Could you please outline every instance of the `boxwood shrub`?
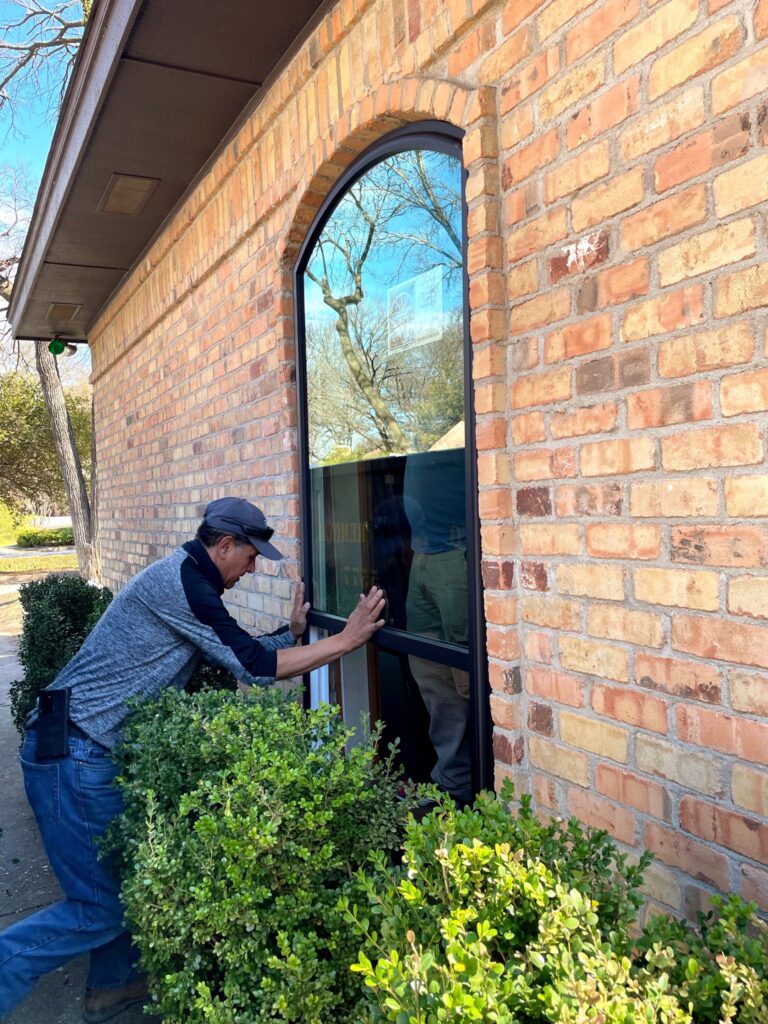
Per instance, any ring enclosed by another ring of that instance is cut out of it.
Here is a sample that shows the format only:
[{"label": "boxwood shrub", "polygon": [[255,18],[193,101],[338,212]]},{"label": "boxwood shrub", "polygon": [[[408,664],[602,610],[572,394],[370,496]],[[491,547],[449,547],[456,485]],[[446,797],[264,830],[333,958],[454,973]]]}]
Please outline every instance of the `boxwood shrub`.
[{"label": "boxwood shrub", "polygon": [[27,548],[74,545],[73,531],[72,527],[42,528],[27,527],[18,533],[16,542],[19,547]]},{"label": "boxwood shrub", "polygon": [[138,708],[129,725],[121,756],[126,813],[113,831],[112,846],[123,855],[123,898],[165,1024],[252,1024],[257,1021],[300,1021],[306,1024],[353,1023],[363,986],[350,969],[359,945],[338,901],[358,886],[355,874],[374,849],[390,856],[398,847],[412,795],[399,796],[400,784],[391,759],[379,759],[375,740],[348,748],[349,732],[332,706],[306,712],[293,698],[277,690],[261,690],[248,697],[216,691],[190,695],[167,691],[155,705]]}]

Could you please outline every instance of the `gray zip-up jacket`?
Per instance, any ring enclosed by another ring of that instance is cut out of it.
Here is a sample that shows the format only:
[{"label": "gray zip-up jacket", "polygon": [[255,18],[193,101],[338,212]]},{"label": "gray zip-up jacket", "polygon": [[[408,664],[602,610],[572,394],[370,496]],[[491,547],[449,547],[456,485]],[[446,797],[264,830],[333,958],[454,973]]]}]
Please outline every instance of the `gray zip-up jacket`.
[{"label": "gray zip-up jacket", "polygon": [[145,568],[118,593],[73,659],[66,665],[48,689],[71,688],[70,719],[95,741],[112,750],[120,740],[129,701],[136,698],[149,699],[171,685],[181,690],[189,681],[202,660],[227,669],[246,684],[269,685],[276,675],[277,649],[293,646],[295,641],[287,626],[270,635],[254,638],[239,626],[222,603],[223,583],[219,572],[201,542],[193,540],[169,556]]}]

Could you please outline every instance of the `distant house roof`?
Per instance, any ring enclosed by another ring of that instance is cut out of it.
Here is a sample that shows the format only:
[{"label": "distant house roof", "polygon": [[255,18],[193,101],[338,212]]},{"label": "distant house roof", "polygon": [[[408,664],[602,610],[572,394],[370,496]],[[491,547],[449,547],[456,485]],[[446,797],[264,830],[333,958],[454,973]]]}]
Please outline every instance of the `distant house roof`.
[{"label": "distant house roof", "polygon": [[88,26],[57,125],[13,291],[9,317],[16,337],[46,340],[54,335],[87,341],[89,327],[116,288],[133,267],[240,117],[258,103],[266,80],[329,4],[320,0],[282,0],[278,3],[248,3],[236,0],[100,0]]}]

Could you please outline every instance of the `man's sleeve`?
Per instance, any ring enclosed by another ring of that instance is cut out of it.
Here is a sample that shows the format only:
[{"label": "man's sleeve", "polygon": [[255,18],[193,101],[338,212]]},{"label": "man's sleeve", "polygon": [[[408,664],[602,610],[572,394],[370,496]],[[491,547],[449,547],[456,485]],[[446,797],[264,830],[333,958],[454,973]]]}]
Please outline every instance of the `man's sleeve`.
[{"label": "man's sleeve", "polygon": [[168,622],[173,628],[184,635],[198,646],[205,659],[227,669],[244,682],[264,685],[274,680],[277,670],[277,647],[286,646],[285,642],[277,643],[278,637],[272,637],[270,646],[250,636],[227,611],[219,595],[200,575],[190,559],[181,564],[181,582],[191,615],[188,620]]}]

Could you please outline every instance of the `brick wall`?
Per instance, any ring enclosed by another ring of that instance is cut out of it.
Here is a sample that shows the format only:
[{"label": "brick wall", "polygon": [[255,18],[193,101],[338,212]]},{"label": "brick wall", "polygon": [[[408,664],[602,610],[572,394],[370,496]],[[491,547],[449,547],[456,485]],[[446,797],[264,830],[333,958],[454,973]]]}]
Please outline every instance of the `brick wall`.
[{"label": "brick wall", "polygon": [[[313,216],[342,169],[371,142],[407,121],[436,117],[465,128],[471,321],[488,647],[498,773],[533,791],[541,813],[571,814],[608,829],[633,852],[647,846],[658,854],[647,885],[650,901],[681,912],[695,910],[713,889],[734,889],[768,907],[768,486],[765,412],[768,407],[768,0],[340,0],[285,70],[100,319],[93,332],[103,574],[113,585],[187,537],[208,499],[225,491],[257,497],[283,537],[299,535],[291,266]],[[291,560],[238,596],[246,623],[265,626],[283,612],[299,552],[295,540],[286,544]]]}]

